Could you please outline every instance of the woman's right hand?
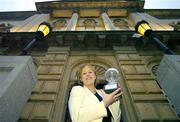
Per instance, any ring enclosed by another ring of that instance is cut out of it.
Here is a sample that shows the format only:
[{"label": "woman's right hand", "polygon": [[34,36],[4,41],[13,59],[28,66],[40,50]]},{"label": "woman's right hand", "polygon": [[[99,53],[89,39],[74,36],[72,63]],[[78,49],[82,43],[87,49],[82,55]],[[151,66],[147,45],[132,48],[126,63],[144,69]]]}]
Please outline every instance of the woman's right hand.
[{"label": "woman's right hand", "polygon": [[116,101],[121,97],[122,93],[120,86],[118,89],[113,92],[109,94],[106,93],[102,90],[103,95],[102,93],[103,99],[103,100],[105,107],[107,107],[112,104],[112,103]]}]

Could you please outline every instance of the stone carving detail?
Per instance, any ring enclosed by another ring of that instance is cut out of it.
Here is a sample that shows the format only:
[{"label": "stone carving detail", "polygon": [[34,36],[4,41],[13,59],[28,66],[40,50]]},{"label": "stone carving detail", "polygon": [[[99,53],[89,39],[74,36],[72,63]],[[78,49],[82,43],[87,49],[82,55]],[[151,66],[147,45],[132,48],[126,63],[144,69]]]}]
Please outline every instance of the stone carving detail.
[{"label": "stone carving detail", "polygon": [[89,18],[87,20],[86,18],[83,22],[84,25],[86,30],[94,30],[97,24],[97,21],[95,19]]},{"label": "stone carving detail", "polygon": [[59,28],[66,27],[67,26],[67,22],[66,19],[60,19],[56,20],[55,22],[53,22],[52,26],[53,24],[53,28]]},{"label": "stone carving detail", "polygon": [[100,89],[98,88],[103,88],[104,85],[102,85],[107,83],[105,79],[105,75],[104,75],[106,71],[106,69],[102,66],[94,64],[91,65],[94,67],[97,78],[96,83],[95,82],[96,88]]},{"label": "stone carving detail", "polygon": [[5,24],[7,23],[3,23],[1,24],[0,25],[0,32],[10,32],[10,29],[14,26],[9,23]]},{"label": "stone carving detail", "polygon": [[100,75],[101,75],[101,76],[105,74],[106,69],[104,67],[94,64],[93,63],[93,68],[94,66],[95,70],[97,76]]},{"label": "stone carving detail", "polygon": [[152,70],[153,75],[156,77],[157,75],[157,70],[159,66],[159,64],[157,64],[153,66],[151,70]]},{"label": "stone carving detail", "polygon": [[175,28],[173,29],[175,30],[180,30],[180,21],[176,22],[172,22],[168,24],[170,25]]},{"label": "stone carving detail", "polygon": [[129,27],[128,26],[128,22],[124,19],[118,18],[113,20],[114,26],[119,27],[119,29],[128,29]]}]

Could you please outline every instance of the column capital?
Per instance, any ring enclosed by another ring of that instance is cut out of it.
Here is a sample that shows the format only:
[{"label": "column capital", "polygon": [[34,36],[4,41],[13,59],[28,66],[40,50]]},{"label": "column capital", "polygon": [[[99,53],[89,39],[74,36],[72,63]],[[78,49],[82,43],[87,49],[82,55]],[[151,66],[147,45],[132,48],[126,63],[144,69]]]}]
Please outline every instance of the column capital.
[{"label": "column capital", "polygon": [[72,13],[75,13],[79,14],[79,9],[76,9],[76,8],[72,10]]},{"label": "column capital", "polygon": [[103,7],[100,11],[102,15],[102,13],[107,13],[108,9],[104,8]]}]

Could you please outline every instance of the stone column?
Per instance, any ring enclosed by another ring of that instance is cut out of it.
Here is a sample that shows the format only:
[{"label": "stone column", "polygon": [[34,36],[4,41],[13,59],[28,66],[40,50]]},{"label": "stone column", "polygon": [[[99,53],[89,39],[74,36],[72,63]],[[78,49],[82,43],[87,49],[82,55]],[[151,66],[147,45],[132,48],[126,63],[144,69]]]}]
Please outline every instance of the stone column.
[{"label": "stone column", "polygon": [[50,18],[50,15],[48,14],[36,14],[26,19],[22,22],[18,24],[17,24],[9,31],[14,32],[36,32],[37,29],[40,23],[44,21],[49,22]]},{"label": "stone column", "polygon": [[68,24],[65,30],[68,31],[74,31],[77,23],[78,18],[78,14],[77,13],[73,13],[73,14],[69,22],[68,23]]},{"label": "stone column", "polygon": [[169,31],[173,30],[173,27],[172,27],[166,23],[165,23],[162,21],[161,21],[158,19],[146,13],[134,12],[136,13],[133,13],[129,14],[129,17],[131,21],[135,26],[139,21],[144,20],[148,22],[153,30]]},{"label": "stone column", "polygon": [[104,12],[101,14],[105,27],[106,30],[115,30],[115,28],[112,22],[108,16],[107,13]]}]

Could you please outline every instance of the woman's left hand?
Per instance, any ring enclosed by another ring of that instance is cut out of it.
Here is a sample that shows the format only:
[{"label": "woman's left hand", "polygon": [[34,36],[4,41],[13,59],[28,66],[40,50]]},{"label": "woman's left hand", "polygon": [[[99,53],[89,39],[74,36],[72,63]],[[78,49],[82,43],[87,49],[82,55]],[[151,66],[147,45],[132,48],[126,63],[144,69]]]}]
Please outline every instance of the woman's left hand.
[{"label": "woman's left hand", "polygon": [[102,93],[103,97],[103,101],[106,108],[107,107],[112,104],[112,103],[116,101],[121,97],[122,93],[120,86],[118,89],[113,92],[109,94],[106,93],[102,90],[103,95]]}]

